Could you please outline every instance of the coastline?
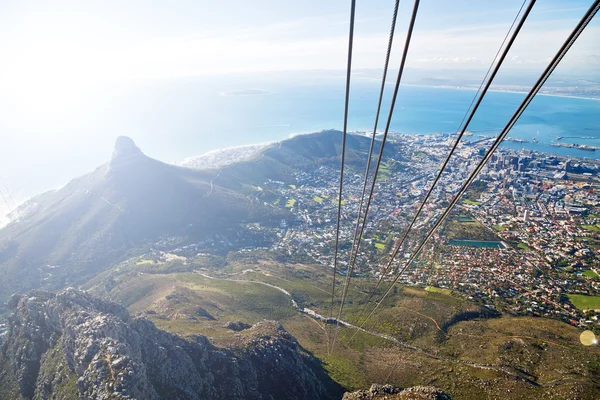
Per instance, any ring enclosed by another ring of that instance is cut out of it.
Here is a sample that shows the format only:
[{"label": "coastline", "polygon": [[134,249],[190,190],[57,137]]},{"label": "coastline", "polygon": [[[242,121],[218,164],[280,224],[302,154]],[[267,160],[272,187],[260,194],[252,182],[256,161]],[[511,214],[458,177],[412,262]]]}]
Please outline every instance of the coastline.
[{"label": "coastline", "polygon": [[[437,89],[456,90],[460,90],[477,91],[478,89],[474,87],[457,86],[439,85],[432,85],[410,84],[403,83],[402,86],[418,87],[423,88]],[[541,92],[536,94],[536,96],[544,96],[564,98],[568,98],[586,100],[600,101],[600,97],[593,97],[579,96],[564,94],[559,94],[541,93]],[[487,91],[492,92],[502,93],[525,94],[529,93],[525,90],[521,91],[517,90],[501,89],[493,89],[491,88]]]},{"label": "coastline", "polygon": [[[247,145],[232,146],[207,152],[197,156],[188,157],[178,162],[172,164],[188,168],[201,169],[218,169],[236,162],[251,160],[254,156],[267,147],[283,142],[297,136],[308,135],[324,131],[337,129],[324,129],[320,131],[291,133],[280,140]],[[559,157],[570,157],[580,159],[597,159],[592,157],[585,157],[591,155],[580,149],[573,149],[580,151],[582,155],[570,155],[552,151],[531,149],[540,153],[555,155]],[[417,136],[442,135],[447,136],[453,134],[448,132],[430,132],[426,134],[394,131],[389,131],[390,134],[400,135]],[[346,133],[350,134],[364,136],[370,138],[373,131],[358,129],[354,129]],[[377,130],[377,136],[381,135],[383,131]],[[510,148],[513,150],[519,150],[515,148]]]},{"label": "coastline", "polygon": [[268,142],[264,142],[253,144],[238,145],[232,146],[211,150],[196,156],[187,157],[178,163],[182,163],[188,160],[194,159],[200,157],[208,156],[219,153],[225,151],[238,150],[257,147],[259,146],[266,147],[270,145],[278,143],[280,141],[270,141]]},{"label": "coastline", "polygon": [[212,150],[197,156],[188,157],[178,162],[172,164],[188,168],[201,169],[217,169],[230,164],[251,159],[255,155],[262,150],[278,142],[275,141],[261,143],[235,146]]}]

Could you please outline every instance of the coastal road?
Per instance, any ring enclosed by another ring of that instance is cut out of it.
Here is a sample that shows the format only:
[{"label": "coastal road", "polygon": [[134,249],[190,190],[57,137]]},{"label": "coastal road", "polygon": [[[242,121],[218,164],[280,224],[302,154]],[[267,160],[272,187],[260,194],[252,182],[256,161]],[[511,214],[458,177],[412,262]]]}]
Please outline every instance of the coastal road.
[{"label": "coastal road", "polygon": [[214,182],[218,177],[219,179],[220,173],[221,175],[221,170],[219,170],[216,176],[211,179],[209,183],[210,183],[210,189],[204,197],[205,198],[209,197],[213,192],[214,188]]}]

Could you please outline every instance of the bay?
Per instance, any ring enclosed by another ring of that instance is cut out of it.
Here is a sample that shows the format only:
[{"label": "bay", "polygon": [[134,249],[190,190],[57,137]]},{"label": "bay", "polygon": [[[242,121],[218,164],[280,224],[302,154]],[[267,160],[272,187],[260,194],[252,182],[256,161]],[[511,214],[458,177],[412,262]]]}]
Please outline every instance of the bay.
[{"label": "bay", "polygon": [[[214,150],[230,147],[283,140],[295,134],[342,128],[344,100],[344,74],[311,72],[304,74],[269,74],[162,80],[142,80],[102,86],[64,112],[41,115],[11,111],[9,102],[0,95],[0,104],[8,111],[0,116],[0,128],[5,136],[10,138],[0,150],[0,168],[3,172],[2,178],[18,202],[42,191],[61,186],[74,177],[88,172],[109,159],[115,138],[120,135],[130,136],[147,155],[168,162],[176,162]],[[528,149],[576,157],[600,159],[600,151],[593,152],[552,146],[561,137],[560,143],[576,143],[600,147],[600,101],[575,98],[540,95],[536,97],[509,136],[525,140],[529,143],[506,142],[503,146],[515,149]],[[475,91],[453,88],[438,88],[403,85],[400,89],[390,128],[394,132],[421,134],[456,131],[474,95]],[[473,132],[472,140],[480,135],[493,136],[501,130],[524,97],[523,93],[489,92],[468,129]],[[380,81],[355,74],[352,81],[348,124],[351,131],[373,131]],[[378,130],[383,130],[390,107],[392,84],[387,84]]]},{"label": "bay", "polygon": [[[151,100],[137,111],[138,115],[157,114],[159,125],[143,120],[134,121],[143,139],[157,139],[157,126],[168,126],[178,144],[182,143],[185,153],[176,150],[169,157],[176,159],[220,148],[280,140],[293,134],[331,129],[342,129],[343,120],[344,88],[343,80],[329,81],[316,81],[296,84],[266,81],[219,86],[215,85],[165,86],[152,88],[163,95],[145,97]],[[600,101],[576,98],[538,95],[534,100],[508,136],[524,140],[528,143],[505,142],[504,147],[516,149],[527,149],[575,157],[600,158],[600,151],[594,152],[550,146],[555,143],[576,143],[600,147]],[[456,132],[475,93],[471,90],[412,86],[401,86],[390,129],[395,132],[421,134]],[[468,129],[473,132],[473,137],[497,135],[504,126],[525,95],[521,93],[501,92],[489,92]],[[359,79],[352,83],[348,125],[350,131],[372,131],[374,122],[379,91],[379,82]],[[378,130],[383,130],[389,110],[392,85],[387,85]],[[238,89],[256,89],[258,94],[248,94]],[[140,125],[146,125],[148,129],[139,129]]]}]

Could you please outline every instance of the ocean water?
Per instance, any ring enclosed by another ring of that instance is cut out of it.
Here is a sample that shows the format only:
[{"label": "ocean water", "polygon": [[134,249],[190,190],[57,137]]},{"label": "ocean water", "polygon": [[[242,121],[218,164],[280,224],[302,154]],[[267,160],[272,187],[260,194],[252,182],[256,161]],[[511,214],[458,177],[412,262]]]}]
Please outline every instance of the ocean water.
[{"label": "ocean water", "polygon": [[[38,115],[28,112],[19,113],[11,111],[9,102],[0,95],[0,105],[9,111],[0,115],[0,129],[8,139],[0,149],[0,171],[8,189],[18,201],[44,191],[63,185],[71,179],[90,171],[109,160],[115,138],[120,135],[130,136],[147,155],[168,162],[175,162],[213,150],[236,146],[283,140],[294,134],[342,128],[345,84],[343,74],[311,72],[303,75],[285,74],[262,74],[258,76],[229,76],[173,80],[139,81],[103,86],[64,112]],[[600,151],[593,152],[549,146],[562,136],[561,143],[577,143],[600,147],[600,101],[563,97],[537,96],[509,136],[530,141],[526,143],[507,142],[504,146],[516,149],[523,148],[577,157],[600,158]],[[395,132],[421,134],[456,131],[475,92],[470,90],[401,86],[390,127]],[[501,92],[489,92],[469,127],[475,139],[479,135],[495,135],[502,129],[525,94]],[[349,130],[372,131],[379,92],[379,81],[356,74],[352,81],[349,114]],[[387,84],[378,131],[383,130],[389,110],[392,84]],[[539,143],[530,142],[535,137]]]},{"label": "ocean water", "polygon": [[[285,139],[292,134],[317,131],[330,128],[341,129],[343,121],[344,81],[339,79],[334,81],[313,81],[309,83],[247,82],[242,86],[232,84],[230,88],[214,84],[154,87],[161,96],[139,96],[149,99],[135,112],[139,115],[157,115],[157,121],[140,121],[135,122],[143,141],[161,140],[157,128],[169,129],[171,138],[182,145],[167,157],[177,159],[220,148]],[[575,98],[540,95],[536,97],[508,136],[525,140],[529,143],[506,142],[504,146],[515,149],[522,148],[577,157],[600,158],[600,151],[594,152],[550,146],[560,135],[560,143],[577,143],[600,147],[600,101]],[[401,86],[390,129],[395,132],[421,134],[456,131],[475,93],[471,90],[433,88],[413,86]],[[525,95],[519,93],[489,92],[468,129],[473,132],[473,138],[483,135],[490,136],[500,132]],[[372,131],[379,91],[379,83],[373,80],[355,80],[352,84],[348,126],[350,130]],[[383,131],[389,110],[392,84],[388,84],[378,129]],[[238,89],[255,89],[256,94],[246,94]],[[190,99],[190,103],[182,104],[180,98]]]}]

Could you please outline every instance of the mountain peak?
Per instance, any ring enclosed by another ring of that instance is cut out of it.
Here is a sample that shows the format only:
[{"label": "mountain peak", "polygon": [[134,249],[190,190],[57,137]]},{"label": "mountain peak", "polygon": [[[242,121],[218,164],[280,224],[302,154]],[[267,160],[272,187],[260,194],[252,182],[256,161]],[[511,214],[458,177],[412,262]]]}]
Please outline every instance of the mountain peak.
[{"label": "mountain peak", "polygon": [[133,161],[144,156],[143,152],[137,147],[135,143],[130,137],[124,136],[118,136],[116,140],[110,164],[111,170],[124,164],[128,164]]},{"label": "mountain peak", "polygon": [[118,136],[116,140],[112,157],[113,159],[124,156],[129,156],[142,153],[140,149],[136,145],[134,141],[130,137],[124,136]]}]

